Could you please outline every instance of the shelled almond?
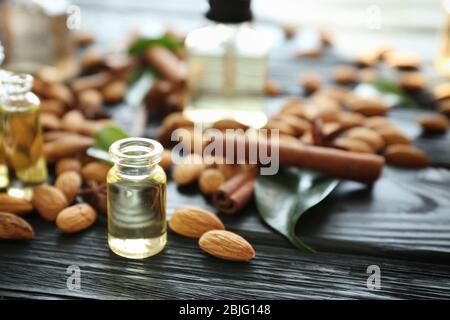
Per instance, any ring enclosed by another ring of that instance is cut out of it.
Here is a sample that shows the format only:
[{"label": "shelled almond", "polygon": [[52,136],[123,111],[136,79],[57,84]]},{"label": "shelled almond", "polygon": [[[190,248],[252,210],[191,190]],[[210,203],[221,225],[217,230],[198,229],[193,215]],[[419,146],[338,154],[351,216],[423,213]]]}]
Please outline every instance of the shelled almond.
[{"label": "shelled almond", "polygon": [[430,160],[424,152],[413,146],[407,145],[392,145],[388,146],[384,154],[386,159],[387,163],[395,166],[415,168],[419,168],[429,166]]},{"label": "shelled almond", "polygon": [[434,114],[436,115],[432,115],[422,116],[422,117],[418,119],[418,123],[422,126],[422,128],[425,132],[434,133],[445,133],[448,129],[450,125],[450,121],[449,120],[446,116],[438,114]]},{"label": "shelled almond", "polygon": [[224,226],[222,222],[217,216],[210,212],[206,210],[194,207],[185,207],[176,209],[172,214],[169,220],[169,226],[171,230],[181,235],[194,238],[198,238],[202,236],[205,232],[212,230],[224,230]]}]

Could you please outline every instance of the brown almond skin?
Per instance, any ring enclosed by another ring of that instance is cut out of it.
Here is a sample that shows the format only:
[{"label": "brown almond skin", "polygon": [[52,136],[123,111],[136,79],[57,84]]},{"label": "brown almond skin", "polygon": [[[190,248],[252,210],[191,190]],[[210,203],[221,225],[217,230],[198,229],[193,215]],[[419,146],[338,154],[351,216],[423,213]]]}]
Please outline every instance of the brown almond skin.
[{"label": "brown almond skin", "polygon": [[38,212],[45,220],[50,221],[55,221],[58,213],[68,206],[68,202],[63,192],[57,188],[52,186],[46,185],[41,185],[33,189],[33,198],[32,202],[34,206]]},{"label": "brown almond skin", "polygon": [[205,232],[212,230],[222,230],[225,228],[221,220],[217,216],[210,212],[199,208],[191,207],[184,208],[179,208],[174,211],[171,216],[169,220],[169,226],[172,231],[181,235],[193,238],[198,238],[202,236]]},{"label": "brown almond skin", "polygon": [[281,89],[280,87],[275,81],[271,80],[267,80],[264,87],[265,93],[266,96],[273,97],[279,96],[281,93]]},{"label": "brown almond skin", "polygon": [[197,181],[200,175],[205,167],[205,165],[202,161],[200,156],[193,154],[187,156],[183,161],[183,163],[178,164],[173,171],[172,176],[175,182],[179,185],[187,185],[196,181]]},{"label": "brown almond skin", "polygon": [[33,209],[33,207],[32,203],[24,199],[13,197],[5,193],[0,193],[0,211],[12,213],[19,215],[22,215],[30,213]]},{"label": "brown almond skin", "polygon": [[52,163],[61,158],[71,157],[83,152],[88,148],[92,146],[94,142],[92,138],[87,137],[75,134],[70,134],[72,135],[63,136],[52,141],[44,144],[44,152],[46,159],[48,163]]},{"label": "brown almond skin", "polygon": [[120,102],[123,98],[125,94],[126,89],[126,85],[125,82],[121,81],[115,81],[105,86],[102,90],[102,94],[103,98],[106,103],[115,103]]},{"label": "brown almond skin", "polygon": [[383,127],[385,128],[380,128],[376,130],[382,137],[384,141],[386,146],[397,144],[411,145],[411,141],[410,138],[395,128],[391,127]]},{"label": "brown almond skin", "polygon": [[360,140],[365,142],[371,146],[375,151],[377,151],[384,147],[384,141],[381,136],[381,135],[374,131],[370,129],[363,127],[356,127],[347,131],[346,136],[350,138]]},{"label": "brown almond skin", "polygon": [[212,126],[212,128],[219,129],[219,130],[234,129],[238,129],[247,130],[248,128],[249,127],[235,120],[231,119],[221,119],[223,120],[216,121]]},{"label": "brown almond skin", "polygon": [[201,249],[211,255],[221,259],[232,261],[249,261],[255,257],[255,252],[252,246],[242,237],[232,232],[221,230],[213,230],[203,234],[199,240],[199,245]]},{"label": "brown almond skin", "polygon": [[66,197],[68,204],[74,203],[75,198],[79,191],[82,183],[82,180],[80,174],[74,171],[67,171],[58,176],[55,182],[55,187],[62,191]]},{"label": "brown almond skin", "polygon": [[72,158],[64,158],[57,161],[55,168],[56,175],[58,176],[65,172],[69,171],[80,172],[81,170],[81,163],[78,159]]},{"label": "brown almond skin", "polygon": [[347,100],[347,105],[349,109],[353,111],[370,117],[373,116],[379,116],[383,115],[389,111],[389,107],[387,106],[381,101],[377,99],[371,99],[358,97],[354,97]]},{"label": "brown almond skin", "polygon": [[429,115],[421,117],[418,121],[424,131],[430,133],[445,133],[448,129],[450,125],[450,122],[446,116],[438,114],[434,114],[436,115]]},{"label": "brown almond skin", "polygon": [[12,213],[0,212],[0,239],[32,239],[34,236],[34,231],[31,225],[26,221],[20,217]]},{"label": "brown almond skin", "polygon": [[202,172],[199,178],[199,187],[201,192],[206,195],[210,195],[216,192],[222,184],[226,181],[225,177],[221,171],[217,169],[209,168],[211,169],[207,169]]},{"label": "brown almond skin", "polygon": [[159,164],[166,172],[171,168],[173,164],[172,159],[171,151],[167,149],[166,148],[163,152],[161,160]]},{"label": "brown almond skin", "polygon": [[87,204],[78,204],[67,208],[61,211],[58,215],[56,219],[56,224],[58,228],[62,231],[66,233],[75,233],[85,229],[93,225],[97,218],[97,213],[94,208]]},{"label": "brown almond skin", "polygon": [[354,152],[367,153],[375,153],[372,147],[367,143],[361,140],[345,137],[340,137],[334,141],[334,145],[337,147],[342,148],[342,149]]},{"label": "brown almond skin", "polygon": [[82,177],[84,181],[94,181],[98,183],[104,183],[106,182],[106,178],[108,173],[111,168],[111,165],[107,163],[98,161],[94,161],[87,164],[82,168],[81,173]]},{"label": "brown almond skin", "polygon": [[402,167],[413,168],[421,168],[426,167],[430,164],[430,160],[426,154],[422,151],[413,146],[407,145],[391,145],[386,148],[385,155],[386,162],[391,165]]}]

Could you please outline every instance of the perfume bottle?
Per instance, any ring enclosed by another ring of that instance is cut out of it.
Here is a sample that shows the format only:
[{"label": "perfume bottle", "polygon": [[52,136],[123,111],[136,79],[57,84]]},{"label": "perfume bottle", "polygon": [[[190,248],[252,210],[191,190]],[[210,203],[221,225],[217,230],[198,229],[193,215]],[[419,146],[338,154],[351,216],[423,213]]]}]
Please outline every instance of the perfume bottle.
[{"label": "perfume bottle", "polygon": [[250,0],[209,0],[210,9],[206,16],[213,23],[205,27],[190,32],[185,41],[189,73],[188,87],[189,91],[187,104],[184,112],[185,116],[194,121],[202,123],[207,125],[222,119],[232,119],[252,127],[258,128],[264,126],[267,120],[264,110],[264,85],[267,78],[267,66],[268,56],[271,44],[267,37],[253,29],[250,22],[252,18],[250,6]]},{"label": "perfume bottle", "polygon": [[[3,143],[3,127],[2,122],[1,120],[0,122],[0,189],[3,189],[7,187],[9,183],[8,167],[7,167]],[[9,74],[7,71],[0,69],[0,100],[3,93],[2,90],[2,83],[3,79],[7,77]],[[4,53],[2,45],[0,41],[0,66],[1,66],[4,59]],[[2,117],[1,110],[0,113],[0,121],[1,119]]]},{"label": "perfume bottle", "polygon": [[12,74],[2,81],[3,93],[0,103],[0,111],[2,115],[3,144],[7,162],[14,171],[15,181],[8,188],[8,193],[15,196],[20,197],[27,198],[31,197],[31,191],[33,186],[45,182],[47,178],[47,169],[43,151],[43,140],[42,131],[39,119],[40,102],[38,97],[31,92],[33,80],[32,76],[25,74]]},{"label": "perfume bottle", "polygon": [[142,259],[159,253],[166,246],[166,176],[164,171],[158,164],[162,157],[163,147],[157,141],[143,138],[126,138],[112,144],[109,151],[114,165],[110,170],[107,177],[108,230],[108,242],[111,250],[121,256],[132,259]]}]

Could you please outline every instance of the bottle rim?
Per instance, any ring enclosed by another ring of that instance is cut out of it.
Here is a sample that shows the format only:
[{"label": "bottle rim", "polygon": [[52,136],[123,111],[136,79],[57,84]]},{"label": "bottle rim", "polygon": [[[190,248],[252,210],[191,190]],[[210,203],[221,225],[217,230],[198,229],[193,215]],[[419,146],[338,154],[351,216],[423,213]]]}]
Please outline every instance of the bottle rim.
[{"label": "bottle rim", "polygon": [[33,77],[28,74],[8,74],[2,79],[3,91],[7,94],[22,94],[31,91],[33,84]]},{"label": "bottle rim", "polygon": [[152,139],[133,137],[119,140],[112,144],[109,149],[109,153],[112,160],[115,164],[128,167],[140,167],[153,166],[157,164],[161,161],[162,154],[164,149],[158,141]]}]

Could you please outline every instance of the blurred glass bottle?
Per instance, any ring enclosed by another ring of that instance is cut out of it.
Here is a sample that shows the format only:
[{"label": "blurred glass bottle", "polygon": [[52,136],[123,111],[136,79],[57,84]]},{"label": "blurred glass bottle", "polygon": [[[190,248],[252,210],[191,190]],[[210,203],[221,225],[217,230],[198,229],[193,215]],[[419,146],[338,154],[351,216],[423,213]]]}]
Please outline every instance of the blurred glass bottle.
[{"label": "blurred glass bottle", "polygon": [[443,0],[442,4],[445,14],[446,24],[442,31],[440,49],[435,59],[435,68],[441,75],[446,77],[450,76],[450,0]]},{"label": "blurred glass bottle", "polygon": [[64,0],[0,0],[0,40],[4,44],[6,55],[6,63],[9,69],[21,72],[33,73],[39,71],[44,66],[53,65],[66,62],[72,51],[71,44],[70,31],[66,26],[68,2]]},{"label": "blurred glass bottle", "polygon": [[189,98],[184,114],[193,121],[209,124],[222,119],[233,119],[247,125],[258,128],[263,126],[268,121],[264,111],[264,85],[267,78],[267,66],[268,56],[271,44],[267,37],[253,29],[250,24],[252,17],[250,6],[250,0],[209,0],[210,10],[205,16],[214,23],[189,33],[185,42],[188,54],[189,78]]},{"label": "blurred glass bottle", "polygon": [[[0,189],[3,189],[7,187],[9,183],[8,168],[6,164],[3,141],[3,126],[1,121],[2,117],[1,108],[0,110]],[[3,88],[2,83],[3,79],[9,75],[7,71],[0,69],[0,100],[3,94]],[[2,45],[0,41],[0,67],[4,59],[4,53]]]},{"label": "blurred glass bottle", "polygon": [[15,74],[9,76],[3,80],[3,94],[0,103],[0,112],[2,113],[3,143],[7,162],[14,171],[16,181],[8,187],[8,193],[15,196],[26,198],[31,197],[31,187],[38,184],[45,182],[47,178],[47,169],[43,152],[43,140],[42,131],[39,118],[40,102],[38,97],[31,91],[33,80],[32,76],[25,74]]}]

